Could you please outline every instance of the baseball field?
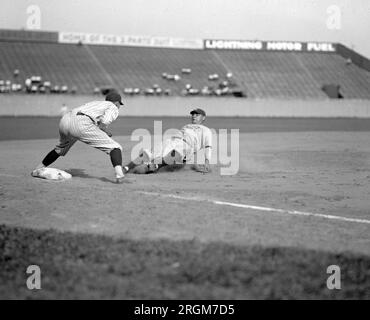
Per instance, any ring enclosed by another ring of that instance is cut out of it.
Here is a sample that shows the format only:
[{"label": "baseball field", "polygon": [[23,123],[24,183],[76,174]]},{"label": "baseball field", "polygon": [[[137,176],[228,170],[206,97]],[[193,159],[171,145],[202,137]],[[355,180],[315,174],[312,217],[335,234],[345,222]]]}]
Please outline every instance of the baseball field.
[{"label": "baseball field", "polygon": [[[234,175],[220,175],[221,163],[215,164],[211,173],[204,175],[187,167],[180,170],[159,172],[151,175],[128,175],[134,183],[115,185],[109,157],[78,142],[66,157],[59,159],[52,166],[72,173],[72,180],[57,182],[31,178],[30,172],[56,143],[58,134],[56,117],[0,117],[0,299],[43,298],[72,299],[370,299],[370,119],[207,118],[207,126],[216,129],[239,129],[239,171]],[[144,128],[153,131],[153,120],[163,120],[163,128],[178,128],[187,123],[188,118],[158,118],[121,117],[110,127],[114,137],[124,148],[124,162],[128,163],[131,150],[137,142],[131,140],[130,135],[135,128]],[[26,285],[28,265],[38,265],[41,270],[41,290],[29,290]],[[340,268],[340,288],[330,290],[326,284],[331,274],[326,270],[333,265]]]}]

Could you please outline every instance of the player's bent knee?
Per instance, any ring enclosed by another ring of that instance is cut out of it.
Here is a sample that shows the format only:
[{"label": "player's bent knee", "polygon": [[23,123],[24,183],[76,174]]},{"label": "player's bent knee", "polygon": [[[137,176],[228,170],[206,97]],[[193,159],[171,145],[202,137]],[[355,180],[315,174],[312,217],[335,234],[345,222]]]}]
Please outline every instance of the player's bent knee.
[{"label": "player's bent knee", "polygon": [[114,151],[115,152],[122,152],[122,148],[120,148],[116,147],[118,148],[113,148],[110,153]]},{"label": "player's bent knee", "polygon": [[121,150],[119,151],[123,152],[123,148],[118,144],[116,146],[108,148],[106,147],[102,148],[104,147],[98,147],[96,148],[104,152],[109,155],[110,155],[113,150]]},{"label": "player's bent knee", "polygon": [[118,149],[121,150],[122,153],[123,149],[121,145],[117,144],[114,149]]}]

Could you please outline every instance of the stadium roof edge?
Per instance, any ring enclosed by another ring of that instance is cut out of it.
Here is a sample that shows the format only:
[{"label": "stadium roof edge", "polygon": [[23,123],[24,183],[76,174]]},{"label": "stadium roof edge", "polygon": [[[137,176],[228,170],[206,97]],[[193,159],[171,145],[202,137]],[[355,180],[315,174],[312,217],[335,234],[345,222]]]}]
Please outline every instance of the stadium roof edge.
[{"label": "stadium roof edge", "polygon": [[[184,49],[233,50],[256,50],[306,52],[327,52],[336,53],[347,59],[351,59],[352,63],[370,72],[370,60],[341,43],[316,41],[314,42],[263,40],[240,40],[218,39],[188,39],[164,37],[134,36],[126,36],[70,32],[38,30],[14,29],[0,29],[0,41],[19,41],[51,43],[83,43],[101,45],[119,45],[139,47],[168,48]],[[85,35],[91,36],[85,38],[87,41],[78,40]]]}]

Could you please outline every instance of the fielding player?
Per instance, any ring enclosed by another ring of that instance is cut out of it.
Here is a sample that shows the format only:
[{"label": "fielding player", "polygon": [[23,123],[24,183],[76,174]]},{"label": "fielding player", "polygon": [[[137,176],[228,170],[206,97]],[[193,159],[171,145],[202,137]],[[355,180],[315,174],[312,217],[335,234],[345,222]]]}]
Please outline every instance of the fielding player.
[{"label": "fielding player", "polygon": [[33,176],[37,176],[37,170],[43,168],[47,167],[55,161],[61,156],[65,156],[76,141],[78,140],[102,151],[109,155],[115,172],[116,183],[124,183],[124,175],[122,167],[122,146],[111,138],[111,133],[107,131],[107,127],[118,117],[120,105],[123,105],[121,97],[117,92],[111,92],[106,95],[105,101],[94,101],[71,110],[65,114],[60,121],[59,126],[59,133],[60,137],[59,142],[53,150],[49,152],[43,160],[32,173]]},{"label": "fielding player", "polygon": [[[154,154],[147,150],[143,150],[143,154],[140,155],[141,160],[144,156],[149,163],[146,163],[145,166],[140,166],[142,170],[136,172],[139,173],[152,173],[157,171],[164,166],[178,164],[184,164],[191,159],[193,155],[196,155],[199,150],[204,149],[205,159],[204,169],[202,172],[206,173],[210,171],[210,162],[212,150],[212,133],[210,129],[203,125],[206,117],[206,114],[204,110],[198,108],[191,111],[191,124],[184,125],[179,133],[172,136],[171,138],[164,142],[163,147],[158,150],[159,151],[154,150]],[[125,172],[131,171],[135,172],[133,169],[138,166],[137,159],[124,166]]]}]

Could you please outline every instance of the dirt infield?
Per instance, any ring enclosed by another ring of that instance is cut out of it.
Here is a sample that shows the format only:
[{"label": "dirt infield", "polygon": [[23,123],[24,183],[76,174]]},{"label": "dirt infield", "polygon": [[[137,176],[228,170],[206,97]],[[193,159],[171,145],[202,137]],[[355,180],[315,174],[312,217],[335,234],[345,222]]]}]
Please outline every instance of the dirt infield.
[{"label": "dirt infield", "polygon": [[[163,172],[151,175],[131,175],[135,180],[134,184],[114,185],[108,156],[79,143],[75,145],[66,158],[60,159],[53,165],[74,175],[72,180],[63,182],[54,182],[31,178],[30,172],[48,150],[53,147],[56,139],[32,140],[16,140],[0,142],[0,186],[1,208],[0,224],[35,229],[52,229],[109,236],[136,241],[195,241],[203,244],[220,243],[241,246],[258,246],[262,248],[292,248],[303,251],[310,250],[338,254],[359,254],[370,257],[370,215],[368,201],[370,190],[370,131],[324,131],[260,132],[245,132],[240,134],[240,170],[235,176],[219,176],[219,166],[215,166],[210,175],[202,175],[188,168],[177,172]],[[128,136],[116,136],[117,141],[125,147],[124,162],[128,161],[129,152],[134,145]],[[218,202],[283,209],[279,211],[257,210],[250,208],[225,205]],[[292,210],[319,215],[291,215]],[[142,123],[137,122],[131,126],[142,127]],[[35,128],[36,137],[39,130]]]}]

